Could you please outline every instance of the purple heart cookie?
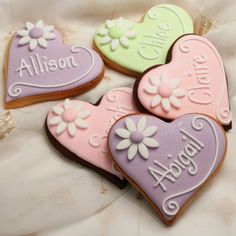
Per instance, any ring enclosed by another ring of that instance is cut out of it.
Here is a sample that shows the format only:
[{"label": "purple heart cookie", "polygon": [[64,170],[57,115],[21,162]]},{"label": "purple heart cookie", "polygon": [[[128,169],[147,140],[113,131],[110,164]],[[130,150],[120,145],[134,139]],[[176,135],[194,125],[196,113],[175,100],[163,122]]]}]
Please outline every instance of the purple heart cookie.
[{"label": "purple heart cookie", "polygon": [[172,224],[182,211],[184,207],[195,195],[217,170],[223,162],[226,150],[227,142],[223,128],[213,119],[207,116],[199,114],[191,114],[185,115],[177,119],[170,123],[165,122],[153,116],[145,114],[137,114],[124,117],[117,121],[110,130],[108,141],[109,150],[112,158],[115,164],[128,181],[142,193],[157,211],[165,223]]},{"label": "purple heart cookie", "polygon": [[102,60],[96,52],[88,48],[76,45],[64,45],[61,34],[51,26],[44,25],[43,21],[41,20],[34,24],[27,22],[24,28],[18,30],[11,40],[9,47],[7,60],[5,68],[6,89],[5,104],[5,108],[15,108],[43,101],[60,99],[65,97],[74,96],[90,89],[96,85],[102,79],[104,72],[104,65]]}]

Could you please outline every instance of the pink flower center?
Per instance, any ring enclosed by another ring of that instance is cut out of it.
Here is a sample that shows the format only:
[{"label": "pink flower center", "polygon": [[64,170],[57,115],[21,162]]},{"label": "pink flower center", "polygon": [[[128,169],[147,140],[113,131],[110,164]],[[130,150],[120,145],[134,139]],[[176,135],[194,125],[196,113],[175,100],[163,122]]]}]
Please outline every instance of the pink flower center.
[{"label": "pink flower center", "polygon": [[142,142],[144,138],[143,134],[142,133],[138,131],[136,131],[132,132],[132,134],[130,135],[130,139],[132,143],[138,144]]},{"label": "pink flower center", "polygon": [[77,113],[76,109],[67,109],[69,110],[65,110],[62,116],[62,118],[65,122],[70,123],[70,122],[74,122],[77,117]]},{"label": "pink flower center", "polygon": [[163,98],[167,98],[171,96],[172,94],[172,89],[169,85],[163,84],[159,86],[158,91],[159,95]]},{"label": "pink flower center", "polygon": [[37,27],[34,28],[29,31],[29,36],[34,39],[37,39],[43,37],[44,33],[42,29]]}]

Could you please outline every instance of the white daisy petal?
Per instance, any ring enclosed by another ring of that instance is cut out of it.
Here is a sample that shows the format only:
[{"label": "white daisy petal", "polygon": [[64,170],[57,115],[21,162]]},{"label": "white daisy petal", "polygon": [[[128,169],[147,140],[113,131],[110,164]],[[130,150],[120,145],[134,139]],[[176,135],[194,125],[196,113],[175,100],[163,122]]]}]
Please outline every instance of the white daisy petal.
[{"label": "white daisy petal", "polygon": [[161,103],[162,99],[160,96],[161,95],[157,95],[152,99],[151,103],[151,107],[153,108],[156,107]]},{"label": "white daisy petal", "polygon": [[151,138],[144,138],[143,142],[146,146],[151,148],[155,148],[159,147],[159,144],[155,139]]},{"label": "white daisy petal", "polygon": [[145,130],[146,124],[146,119],[143,115],[143,118],[142,116],[138,122],[137,127],[137,129],[138,131],[143,132],[144,128]]},{"label": "white daisy petal", "polygon": [[160,87],[160,80],[156,77],[150,76],[149,79],[150,81],[153,85],[158,87],[159,85]]},{"label": "white daisy petal", "polygon": [[136,126],[133,120],[128,117],[125,119],[125,123],[127,128],[130,132],[132,132],[136,131]]},{"label": "white daisy petal", "polygon": [[161,104],[162,102],[162,108],[163,108],[165,112],[169,112],[171,107],[170,108],[170,104],[169,99],[165,98],[163,98]]},{"label": "white daisy petal", "polygon": [[105,24],[108,29],[115,26],[114,21],[108,20],[107,20]]},{"label": "white daisy petal", "polygon": [[125,31],[124,33],[124,37],[125,35],[128,39],[132,39],[136,38],[137,34],[136,32],[129,30],[131,31]]},{"label": "white daisy petal", "polygon": [[54,106],[53,109],[52,109],[54,113],[58,115],[63,115],[61,114],[65,111],[64,110],[63,108],[58,106]]},{"label": "white daisy petal", "polygon": [[118,48],[119,44],[119,40],[117,39],[113,39],[111,42],[111,47],[112,51],[114,51]]},{"label": "white daisy petal", "polygon": [[17,33],[17,35],[21,37],[28,36],[29,32],[28,30],[22,29],[23,30],[18,30]]},{"label": "white daisy petal", "polygon": [[138,149],[138,148],[137,144],[133,144],[129,147],[128,152],[128,160],[130,160],[134,159],[135,155],[136,156]]},{"label": "white daisy petal", "polygon": [[144,137],[149,137],[155,134],[156,133],[158,128],[156,127],[158,126],[152,126],[148,127],[147,129],[145,129],[143,133]]},{"label": "white daisy petal", "polygon": [[43,48],[47,48],[48,44],[46,40],[42,37],[38,39],[38,43],[40,47],[41,46]]},{"label": "white daisy petal", "polygon": [[168,82],[167,74],[166,73],[162,73],[160,77],[161,82],[165,84],[169,83]]},{"label": "white daisy petal", "polygon": [[52,40],[56,38],[56,37],[55,33],[46,32],[46,34],[45,32],[43,38],[47,40]]},{"label": "white daisy petal", "polygon": [[77,127],[83,129],[87,129],[88,127],[87,123],[83,120],[79,118],[78,118],[74,121]]},{"label": "white daisy petal", "polygon": [[123,25],[123,18],[121,16],[116,22],[116,26],[118,27],[122,27]]},{"label": "white daisy petal", "polygon": [[149,87],[145,87],[144,90],[146,92],[149,94],[157,94],[157,87],[155,86],[147,86]]},{"label": "white daisy petal", "polygon": [[57,133],[58,135],[64,132],[67,128],[67,123],[66,123],[62,121],[57,127],[56,131],[56,135]]},{"label": "white daisy petal", "polygon": [[72,107],[71,102],[69,99],[66,99],[64,102],[64,106],[65,110],[70,109]]},{"label": "white daisy petal", "polygon": [[76,133],[76,127],[74,123],[72,122],[68,124],[68,131],[71,136],[74,137]]},{"label": "white daisy petal", "polygon": [[33,50],[31,51],[35,50],[38,45],[38,43],[37,39],[31,39],[29,43],[29,46],[30,50]]},{"label": "white daisy petal", "polygon": [[106,36],[108,33],[108,29],[103,28],[99,30],[98,33],[98,34],[102,36]]},{"label": "white daisy petal", "polygon": [[54,30],[55,27],[52,25],[47,25],[49,26],[44,26],[43,29],[44,33],[48,33]]},{"label": "white daisy petal", "polygon": [[123,35],[120,39],[120,41],[121,45],[125,47],[125,48],[129,48],[129,40],[124,36]]},{"label": "white daisy petal", "polygon": [[81,111],[82,108],[84,104],[82,103],[84,102],[80,102],[77,106],[77,110],[80,111]]},{"label": "white daisy petal", "polygon": [[35,26],[39,28],[43,28],[44,26],[44,24],[42,20],[39,20],[36,24]]},{"label": "white daisy petal", "polygon": [[180,83],[179,79],[174,79],[169,82],[170,83],[170,87],[173,89],[174,89],[178,87]]},{"label": "white daisy petal", "polygon": [[120,129],[116,129],[116,131],[115,131],[117,135],[121,137],[122,138],[129,138],[131,133],[127,130],[126,129],[118,128]]},{"label": "white daisy petal", "polygon": [[22,38],[18,41],[19,46],[20,45],[24,45],[28,44],[31,40],[32,39],[28,36],[26,36]]},{"label": "white daisy petal", "polygon": [[30,30],[34,28],[34,24],[33,24],[30,22],[26,22],[26,26],[27,30]]},{"label": "white daisy petal", "polygon": [[172,95],[169,99],[170,102],[173,107],[174,105],[174,107],[179,109],[181,107],[181,103],[180,103],[179,99]]},{"label": "white daisy petal", "polygon": [[107,36],[103,37],[100,41],[100,44],[103,45],[110,43],[112,40],[109,36]]},{"label": "white daisy petal", "polygon": [[84,119],[88,118],[91,114],[91,112],[86,110],[82,110],[84,111],[80,111],[78,115],[78,117]]},{"label": "white daisy petal", "polygon": [[173,91],[173,95],[177,97],[183,97],[187,94],[186,93],[183,89],[177,88],[179,89],[174,89]]},{"label": "white daisy petal", "polygon": [[149,152],[147,147],[142,143],[138,144],[138,150],[139,154],[145,159],[148,159],[149,157]]},{"label": "white daisy petal", "polygon": [[131,22],[125,22],[127,23],[123,24],[122,28],[124,31],[128,31],[128,30],[132,29],[134,24]]},{"label": "white daisy petal", "polygon": [[50,118],[49,125],[58,125],[62,120],[60,116],[57,116],[53,117],[51,120]]},{"label": "white daisy petal", "polygon": [[122,150],[126,149],[132,144],[130,140],[129,139],[125,139],[121,141],[120,141],[116,147],[117,150]]}]

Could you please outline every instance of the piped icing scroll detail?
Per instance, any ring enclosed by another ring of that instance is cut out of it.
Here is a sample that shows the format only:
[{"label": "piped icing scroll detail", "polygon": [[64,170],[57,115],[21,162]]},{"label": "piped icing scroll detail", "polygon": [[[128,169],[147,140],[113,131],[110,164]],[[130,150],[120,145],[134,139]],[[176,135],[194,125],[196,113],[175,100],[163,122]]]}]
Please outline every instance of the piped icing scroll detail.
[{"label": "piped icing scroll detail", "polygon": [[166,214],[170,216],[176,215],[178,213],[179,209],[179,204],[173,199],[178,198],[178,197],[193,191],[200,187],[208,178],[211,174],[215,167],[218,155],[219,146],[219,142],[217,133],[215,128],[211,121],[207,118],[202,116],[197,116],[193,119],[192,124],[192,126],[194,130],[198,131],[202,131],[204,127],[204,124],[200,121],[203,121],[207,123],[211,128],[213,135],[215,143],[215,152],[212,165],[206,175],[199,183],[192,187],[188,189],[178,193],[165,198],[162,204],[162,208],[165,213]]},{"label": "piped icing scroll detail", "polygon": [[113,103],[116,102],[119,97],[117,96],[116,92],[120,92],[128,94],[130,96],[132,96],[132,94],[131,90],[127,90],[116,88],[115,88],[111,90],[107,93],[107,99],[111,102]]},{"label": "piped icing scroll detail", "polygon": [[117,170],[115,172],[108,156],[107,137],[111,127],[117,120],[124,116],[138,111],[134,103],[132,95],[132,88],[121,87],[119,88],[115,88],[107,92],[101,99],[100,103],[96,106],[89,103],[77,100],[71,100],[66,99],[66,101],[55,106],[52,109],[49,113],[47,119],[47,127],[55,139],[64,147],[74,154],[75,156],[73,160],[77,158],[82,159],[122,179],[124,178],[119,174]]}]

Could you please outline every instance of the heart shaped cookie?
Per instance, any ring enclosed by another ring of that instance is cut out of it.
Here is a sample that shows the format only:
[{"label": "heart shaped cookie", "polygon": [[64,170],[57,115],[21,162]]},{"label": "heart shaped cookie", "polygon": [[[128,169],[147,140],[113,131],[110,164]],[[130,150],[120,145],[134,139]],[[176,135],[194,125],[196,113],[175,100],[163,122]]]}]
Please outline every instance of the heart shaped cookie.
[{"label": "heart shaped cookie", "polygon": [[181,117],[170,123],[167,123],[153,116],[145,114],[137,114],[128,116],[122,118],[115,123],[111,129],[108,138],[108,145],[111,156],[115,164],[120,170],[127,180],[143,194],[160,215],[164,222],[168,224],[172,224],[183,209],[201,188],[212,176],[216,172],[223,162],[226,150],[227,142],[224,131],[215,120],[207,116],[198,114],[188,114]]},{"label": "heart shaped cookie", "polygon": [[106,64],[123,73],[134,76],[138,76],[148,68],[154,65],[160,64],[164,64],[166,59],[167,53],[170,47],[177,38],[184,34],[193,33],[193,24],[189,15],[181,8],[174,5],[166,4],[155,6],[148,11],[140,23],[136,23],[120,18],[116,20],[107,20],[106,23],[99,27],[94,38],[94,44],[95,48],[102,56]]},{"label": "heart shaped cookie", "polygon": [[231,128],[231,122],[232,118],[229,106],[228,89],[226,76],[223,64],[220,55],[210,41],[203,37],[196,35],[185,35],[177,40],[170,51],[169,55],[170,61],[168,64],[155,67],[146,72],[140,80],[136,82],[134,94],[138,99],[140,105],[147,111],[157,116],[172,120],[184,114],[193,112],[206,114],[218,120],[227,129]]},{"label": "heart shaped cookie", "polygon": [[111,90],[103,96],[99,105],[95,106],[89,103],[77,100],[68,100],[55,106],[48,114],[46,124],[46,132],[49,139],[54,146],[67,157],[87,167],[91,168],[121,188],[125,186],[126,182],[114,168],[108,156],[107,141],[108,132],[115,121],[124,116],[132,113],[137,112],[132,95],[132,89],[128,88],[124,88],[116,88]]},{"label": "heart shaped cookie", "polygon": [[5,103],[5,108],[15,108],[47,100],[53,100],[73,96],[86,91],[95,86],[102,79],[104,72],[104,65],[102,60],[96,52],[90,49],[76,45],[64,45],[62,41],[62,35],[52,26],[46,26],[41,19],[35,25],[29,22],[27,22],[25,27],[17,31],[11,40],[9,47],[7,61],[5,67],[6,90]]}]

